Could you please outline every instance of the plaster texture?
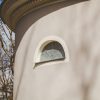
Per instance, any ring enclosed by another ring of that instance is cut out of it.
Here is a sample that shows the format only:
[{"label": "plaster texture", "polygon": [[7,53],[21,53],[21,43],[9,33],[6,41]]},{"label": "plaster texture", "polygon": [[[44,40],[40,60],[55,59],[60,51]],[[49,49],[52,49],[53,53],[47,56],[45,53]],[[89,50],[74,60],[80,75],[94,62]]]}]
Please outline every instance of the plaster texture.
[{"label": "plaster texture", "polygon": [[[16,53],[15,62],[15,71],[14,92],[14,100],[100,100],[100,95],[99,97],[100,91],[100,12],[100,0],[90,0],[90,1],[77,4],[69,6],[70,7],[65,7],[57,11],[51,13],[46,16],[43,17],[33,24],[26,32],[21,41],[17,51]],[[45,38],[49,38],[50,36],[52,40],[56,40],[57,39],[52,37],[55,37],[60,38],[62,42],[63,43],[64,43],[63,47],[65,51],[66,54],[66,59],[68,55],[69,56],[69,60],[65,60],[56,62],[55,61],[42,64],[41,64],[34,68],[35,64],[35,57],[36,51],[38,47]],[[68,51],[66,51],[67,47]]]}]

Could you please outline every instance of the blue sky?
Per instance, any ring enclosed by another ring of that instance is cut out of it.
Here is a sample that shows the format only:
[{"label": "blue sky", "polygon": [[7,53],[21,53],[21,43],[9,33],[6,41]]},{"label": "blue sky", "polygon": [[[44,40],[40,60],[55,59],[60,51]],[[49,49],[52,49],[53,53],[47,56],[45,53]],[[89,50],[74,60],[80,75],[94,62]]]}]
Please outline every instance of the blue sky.
[{"label": "blue sky", "polygon": [[4,0],[0,0],[0,6],[1,4],[3,1]]}]

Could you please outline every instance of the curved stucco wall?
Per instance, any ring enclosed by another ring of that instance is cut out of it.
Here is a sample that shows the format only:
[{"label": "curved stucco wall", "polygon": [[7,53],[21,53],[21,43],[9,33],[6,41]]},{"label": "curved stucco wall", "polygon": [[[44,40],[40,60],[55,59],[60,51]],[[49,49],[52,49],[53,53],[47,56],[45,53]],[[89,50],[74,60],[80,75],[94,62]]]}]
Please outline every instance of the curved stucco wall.
[{"label": "curved stucco wall", "polygon": [[[85,2],[67,7],[64,8],[54,12],[48,15],[43,17],[35,23],[28,29],[20,43],[20,44],[16,53],[15,64],[15,73],[14,92],[14,100],[68,100],[100,100],[100,95],[99,97],[100,89],[100,73],[100,44],[99,46],[100,40],[100,12],[99,14],[100,8],[100,0],[90,0],[89,2]],[[37,66],[34,70],[34,58],[36,50],[39,45],[40,41],[49,36],[61,38],[65,45],[66,46],[63,46],[68,48],[69,61],[66,62],[62,61],[58,63],[54,62],[55,63],[47,63]]]},{"label": "curved stucco wall", "polygon": [[33,10],[29,13],[22,17],[17,23],[15,29],[15,33],[17,34],[16,37],[15,42],[16,46],[15,44],[15,50],[17,50],[19,44],[23,36],[30,26],[38,20],[44,16],[48,15],[50,13],[58,10],[59,9],[73,5],[77,4],[81,2],[88,2],[88,0],[60,0],[61,2],[60,3],[56,3],[55,5],[55,3],[51,5],[46,6],[46,4],[44,8],[42,5],[41,9],[36,10],[34,7]]}]

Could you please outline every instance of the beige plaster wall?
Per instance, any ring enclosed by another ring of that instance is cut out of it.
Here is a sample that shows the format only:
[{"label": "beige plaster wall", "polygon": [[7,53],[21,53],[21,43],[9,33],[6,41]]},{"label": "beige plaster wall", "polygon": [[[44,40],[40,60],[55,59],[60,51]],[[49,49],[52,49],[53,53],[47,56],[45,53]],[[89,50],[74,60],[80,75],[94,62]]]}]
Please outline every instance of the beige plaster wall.
[{"label": "beige plaster wall", "polygon": [[[99,14],[100,8],[100,0],[90,0],[89,2],[85,2],[74,5],[61,9],[41,18],[36,22],[28,29],[20,43],[20,44],[16,53],[15,64],[15,73],[14,92],[14,100],[100,100],[100,95],[99,97],[100,91],[100,44],[99,46],[100,40],[100,12]],[[41,42],[41,41],[45,41],[46,38],[58,39],[59,42],[59,38],[64,44],[64,49],[66,54],[66,48],[68,48],[69,61],[64,61],[47,63],[41,64],[34,69],[35,61],[35,54],[38,47]]]},{"label": "beige plaster wall", "polygon": [[15,44],[16,42],[15,49],[16,51],[18,47],[21,40],[23,36],[30,26],[42,17],[48,15],[50,13],[60,9],[64,7],[67,7],[72,5],[75,4],[82,2],[89,1],[87,0],[65,0],[67,1],[63,0],[62,1],[61,3],[57,3],[49,6],[43,7],[41,9],[34,11],[35,10],[31,11],[30,12],[30,13],[25,15],[24,17],[19,20],[21,21],[18,21],[15,29],[15,33],[17,34],[16,37],[16,41]]}]

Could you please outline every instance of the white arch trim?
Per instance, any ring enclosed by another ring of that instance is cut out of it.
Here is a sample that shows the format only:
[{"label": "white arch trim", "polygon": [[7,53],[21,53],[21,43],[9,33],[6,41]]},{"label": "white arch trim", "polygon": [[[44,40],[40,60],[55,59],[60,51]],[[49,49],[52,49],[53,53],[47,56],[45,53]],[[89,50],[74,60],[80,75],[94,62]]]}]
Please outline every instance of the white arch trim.
[{"label": "white arch trim", "polygon": [[[38,63],[40,60],[42,51],[46,45],[50,43],[51,42],[55,41],[61,44],[61,46],[62,46],[65,53],[65,60],[64,58],[63,62],[69,62],[69,53],[67,45],[65,41],[59,37],[57,36],[48,36],[46,37],[40,41],[35,51],[34,60],[34,64]],[[51,61],[50,63],[52,63]],[[59,62],[60,62],[60,61],[59,60]],[[56,63],[57,63],[57,62],[56,61]]]}]

